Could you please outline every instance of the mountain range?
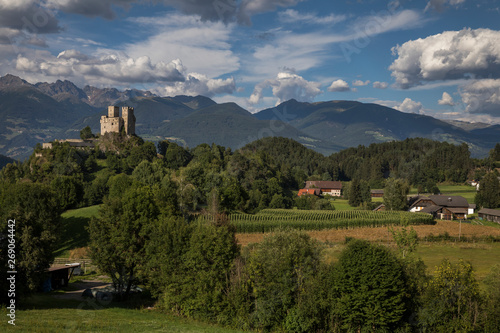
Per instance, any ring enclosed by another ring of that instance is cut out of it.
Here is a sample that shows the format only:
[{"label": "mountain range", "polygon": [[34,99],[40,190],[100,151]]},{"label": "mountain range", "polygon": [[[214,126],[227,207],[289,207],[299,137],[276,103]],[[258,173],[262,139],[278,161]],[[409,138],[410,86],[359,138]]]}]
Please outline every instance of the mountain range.
[{"label": "mountain range", "polygon": [[299,102],[292,99],[277,106],[253,114],[234,103],[219,104],[204,96],[189,96],[161,97],[147,91],[133,89],[123,91],[113,88],[100,88],[86,86],[82,89],[69,81],[31,84],[17,76],[7,75],[0,78],[0,154],[19,159],[29,157],[36,143],[67,138],[78,138],[80,130],[88,125],[97,134],[100,130],[100,116],[106,114],[107,105],[127,105],[135,108],[136,124],[136,133],[147,140],[157,141],[165,139],[173,140],[190,147],[203,143],[213,143],[237,149],[254,140],[268,136],[280,136],[293,139],[312,149],[327,155],[348,147],[415,137],[423,137],[458,144],[467,142],[473,157],[483,157],[500,139],[500,125],[475,124],[460,122],[447,122],[428,116],[401,112],[381,105],[351,101],[330,101],[311,103]]}]

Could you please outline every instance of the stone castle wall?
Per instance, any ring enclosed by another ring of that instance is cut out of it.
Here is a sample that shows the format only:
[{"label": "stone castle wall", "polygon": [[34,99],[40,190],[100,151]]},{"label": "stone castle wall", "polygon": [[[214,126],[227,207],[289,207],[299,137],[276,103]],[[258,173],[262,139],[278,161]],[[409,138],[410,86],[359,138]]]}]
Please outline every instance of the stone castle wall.
[{"label": "stone castle wall", "polygon": [[126,134],[131,135],[135,134],[135,123],[136,119],[134,115],[134,109],[130,107],[122,107],[122,116],[119,116],[119,108],[116,106],[108,106],[108,115],[102,116],[100,121],[101,125],[101,135],[104,135],[105,133],[114,132],[119,133],[122,128],[124,128]]}]

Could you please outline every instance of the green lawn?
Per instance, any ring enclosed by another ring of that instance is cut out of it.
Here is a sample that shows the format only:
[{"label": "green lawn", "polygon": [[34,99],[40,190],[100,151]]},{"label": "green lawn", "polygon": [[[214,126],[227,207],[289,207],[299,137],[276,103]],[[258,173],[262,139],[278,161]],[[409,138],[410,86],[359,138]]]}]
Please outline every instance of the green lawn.
[{"label": "green lawn", "polygon": [[471,263],[476,273],[476,277],[481,281],[489,272],[490,268],[494,265],[499,263],[500,253],[500,243],[494,243],[481,242],[471,243],[438,242],[424,242],[418,246],[416,253],[417,256],[421,257],[427,266],[429,273],[433,273],[435,269],[441,262],[444,258],[448,258],[452,262],[458,262],[459,258]]},{"label": "green lawn", "polygon": [[7,311],[3,306],[0,310],[0,332],[7,332],[133,332],[212,332],[243,332],[235,330],[222,328],[212,324],[177,317],[163,313],[159,311],[136,308],[128,308],[123,304],[117,303],[112,307],[108,306],[104,307],[91,300],[65,300],[57,299],[51,294],[36,294],[27,306],[35,309],[16,310],[16,325],[12,326],[7,323]]},{"label": "green lawn", "polygon": [[[481,280],[488,274],[492,266],[499,263],[500,253],[500,244],[484,242],[468,243],[463,242],[459,243],[451,242],[423,242],[418,245],[415,255],[423,260],[426,266],[429,274],[433,273],[442,260],[446,258],[455,263],[462,259],[471,263],[478,279]],[[343,244],[334,244],[324,250],[324,259],[328,262],[336,262],[342,251],[346,246]]]},{"label": "green lawn", "polygon": [[[468,203],[474,203],[474,199],[476,194],[476,188],[472,186],[466,185],[441,185],[437,185],[441,192],[441,194],[451,195],[462,196],[467,199]],[[417,188],[413,187],[409,190],[411,195],[417,195]]]},{"label": "green lawn", "polygon": [[55,257],[69,257],[69,251],[73,249],[87,246],[89,241],[88,233],[85,229],[89,222],[92,216],[97,216],[99,207],[99,205],[87,207],[73,210],[69,210],[61,214],[61,221],[62,231],[60,240],[55,253]]},{"label": "green lawn", "polygon": [[466,185],[437,185],[440,190],[442,194],[461,196],[465,197],[468,201],[470,203],[474,203],[474,199],[477,192],[475,187]]},{"label": "green lawn", "polygon": [[335,208],[335,210],[353,210],[360,209],[356,207],[352,207],[348,204],[348,200],[346,199],[335,199],[333,202],[333,204]]}]

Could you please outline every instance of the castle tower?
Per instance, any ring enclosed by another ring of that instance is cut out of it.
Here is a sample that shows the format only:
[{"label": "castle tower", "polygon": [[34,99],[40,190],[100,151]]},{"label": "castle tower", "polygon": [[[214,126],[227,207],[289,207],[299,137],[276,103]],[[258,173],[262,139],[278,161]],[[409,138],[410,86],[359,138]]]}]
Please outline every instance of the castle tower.
[{"label": "castle tower", "polygon": [[101,116],[100,125],[101,123],[101,135],[104,135],[105,133],[112,132],[119,132],[121,128],[123,125],[123,120],[119,115],[119,108],[115,106],[108,106],[108,113],[107,117],[106,115]]},{"label": "castle tower", "polygon": [[119,108],[116,106],[108,106],[108,118],[114,118],[119,117]]},{"label": "castle tower", "polygon": [[134,115],[134,109],[131,107],[122,107],[122,117],[125,131],[127,135],[134,135],[135,133],[135,127],[136,119]]},{"label": "castle tower", "polygon": [[130,107],[122,107],[122,116],[119,115],[119,107],[115,106],[108,106],[108,115],[103,115],[100,120],[101,126],[101,135],[104,135],[105,133],[112,132],[118,133],[124,128],[126,135],[135,135],[135,125],[136,119],[134,115],[134,109]]}]

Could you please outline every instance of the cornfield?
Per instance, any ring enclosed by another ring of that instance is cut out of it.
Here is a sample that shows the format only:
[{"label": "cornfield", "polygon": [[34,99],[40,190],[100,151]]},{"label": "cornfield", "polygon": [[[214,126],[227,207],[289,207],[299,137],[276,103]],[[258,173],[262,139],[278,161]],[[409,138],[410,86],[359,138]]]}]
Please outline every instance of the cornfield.
[{"label": "cornfield", "polygon": [[[431,224],[435,223],[432,216],[424,213],[414,213],[398,211],[382,211],[378,212],[372,211],[350,210],[329,211],[303,210],[271,209],[265,209],[254,215],[250,214],[230,214],[229,219],[236,228],[238,233],[262,233],[269,232],[281,227],[291,228],[301,230],[345,229],[365,227],[376,227],[394,225],[399,225],[406,223],[413,225]],[[210,216],[204,216],[199,218],[207,221],[214,218]]]}]

